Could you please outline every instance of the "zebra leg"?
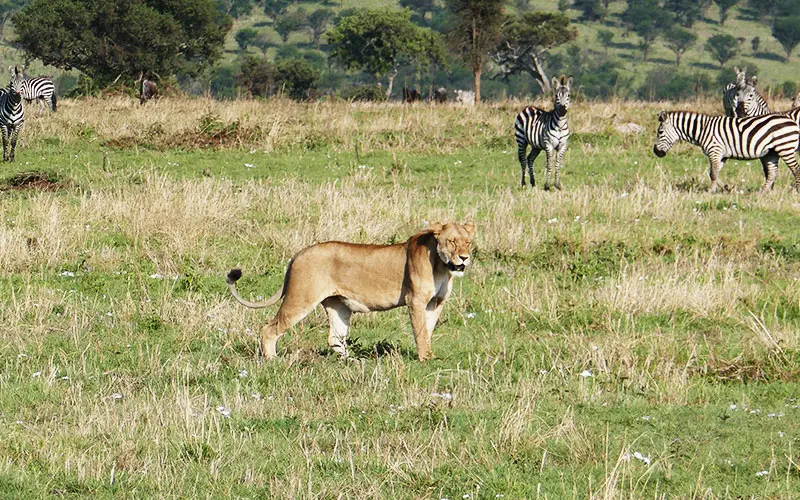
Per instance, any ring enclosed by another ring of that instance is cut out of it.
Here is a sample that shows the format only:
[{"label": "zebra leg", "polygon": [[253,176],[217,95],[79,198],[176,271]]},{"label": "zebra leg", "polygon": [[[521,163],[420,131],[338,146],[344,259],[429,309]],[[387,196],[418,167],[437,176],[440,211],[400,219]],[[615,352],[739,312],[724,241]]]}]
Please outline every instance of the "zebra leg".
[{"label": "zebra leg", "polygon": [[529,176],[531,187],[535,187],[535,176],[533,167],[535,160],[538,156],[541,150],[533,147],[532,148],[527,158],[527,164]]},{"label": "zebra leg", "polygon": [[[795,179],[795,191],[800,193],[800,166],[797,161],[795,154],[795,151],[790,151],[779,154],[783,160],[792,173]],[[777,164],[776,169],[777,171]]]},{"label": "zebra leg", "polygon": [[563,157],[566,149],[566,143],[562,143],[560,147],[557,152],[555,167],[555,171],[554,188],[561,191],[562,187],[560,181],[560,172],[562,165],[563,161]]},{"label": "zebra leg", "polygon": [[15,162],[15,150],[19,134],[20,131],[23,125],[20,123],[14,127],[11,133],[11,137],[10,142],[11,142],[10,153],[10,162]]},{"label": "zebra leg", "polygon": [[550,182],[551,172],[553,168],[553,164],[555,159],[554,152],[552,146],[545,147],[546,159],[547,163],[546,164],[545,181],[544,188],[545,192],[550,190]]},{"label": "zebra leg", "polygon": [[522,173],[521,182],[521,186],[524,187],[525,185],[525,159],[526,155],[527,143],[518,143],[518,157],[521,168]]},{"label": "zebra leg", "polygon": [[718,187],[718,180],[719,172],[724,164],[721,159],[718,155],[714,154],[715,155],[709,155],[710,167],[710,173],[711,185],[709,191],[712,193],[716,192]]},{"label": "zebra leg", "polygon": [[8,163],[9,159],[8,151],[9,139],[9,133],[7,124],[0,127],[2,130],[3,154],[3,161]]},{"label": "zebra leg", "polygon": [[760,159],[762,164],[765,177],[765,181],[760,190],[763,193],[767,192],[773,188],[777,175],[779,155],[773,151],[769,153]]}]

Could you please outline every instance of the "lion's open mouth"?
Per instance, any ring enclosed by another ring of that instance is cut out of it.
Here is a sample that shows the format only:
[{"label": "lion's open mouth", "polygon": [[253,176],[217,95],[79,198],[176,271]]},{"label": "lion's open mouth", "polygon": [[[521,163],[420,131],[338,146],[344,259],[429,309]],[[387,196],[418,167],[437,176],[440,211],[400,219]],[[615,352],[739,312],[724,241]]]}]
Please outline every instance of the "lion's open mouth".
[{"label": "lion's open mouth", "polygon": [[466,266],[462,263],[457,265],[450,261],[447,265],[448,269],[452,272],[462,272],[464,271]]}]

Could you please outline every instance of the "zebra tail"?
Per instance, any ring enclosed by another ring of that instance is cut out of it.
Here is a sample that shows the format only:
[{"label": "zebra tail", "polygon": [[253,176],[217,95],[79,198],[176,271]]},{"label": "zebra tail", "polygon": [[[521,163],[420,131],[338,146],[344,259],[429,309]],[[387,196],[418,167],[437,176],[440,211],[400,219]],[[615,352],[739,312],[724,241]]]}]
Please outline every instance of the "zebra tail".
[{"label": "zebra tail", "polygon": [[51,101],[52,103],[52,111],[55,112],[56,112],[57,108],[57,94],[54,92],[52,95]]}]

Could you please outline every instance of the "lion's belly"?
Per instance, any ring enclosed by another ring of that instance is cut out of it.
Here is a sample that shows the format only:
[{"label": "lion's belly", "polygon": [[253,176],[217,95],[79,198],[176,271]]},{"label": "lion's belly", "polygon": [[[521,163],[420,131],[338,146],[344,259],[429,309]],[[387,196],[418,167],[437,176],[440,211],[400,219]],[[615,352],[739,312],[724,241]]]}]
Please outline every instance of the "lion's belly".
[{"label": "lion's belly", "polygon": [[383,300],[367,299],[360,297],[356,299],[349,297],[341,296],[344,303],[352,312],[363,313],[374,311],[382,311],[392,309],[404,305],[404,301],[402,299],[394,300]]}]

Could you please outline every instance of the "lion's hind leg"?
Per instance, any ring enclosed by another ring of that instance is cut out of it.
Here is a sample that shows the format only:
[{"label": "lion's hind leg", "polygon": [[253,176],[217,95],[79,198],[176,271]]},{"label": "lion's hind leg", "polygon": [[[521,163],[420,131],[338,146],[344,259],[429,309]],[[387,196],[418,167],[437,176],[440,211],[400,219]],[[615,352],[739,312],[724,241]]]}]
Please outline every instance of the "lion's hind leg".
[{"label": "lion's hind leg", "polygon": [[261,348],[262,356],[269,359],[277,357],[277,342],[284,333],[303,319],[326,297],[327,293],[311,289],[298,290],[289,286],[287,290],[280,308],[276,315],[263,329],[262,333]]},{"label": "lion's hind leg", "polygon": [[328,339],[328,344],[330,348],[344,358],[348,357],[347,348],[347,337],[349,328],[349,324],[352,312],[339,297],[329,297],[322,301],[328,316],[330,327]]}]

